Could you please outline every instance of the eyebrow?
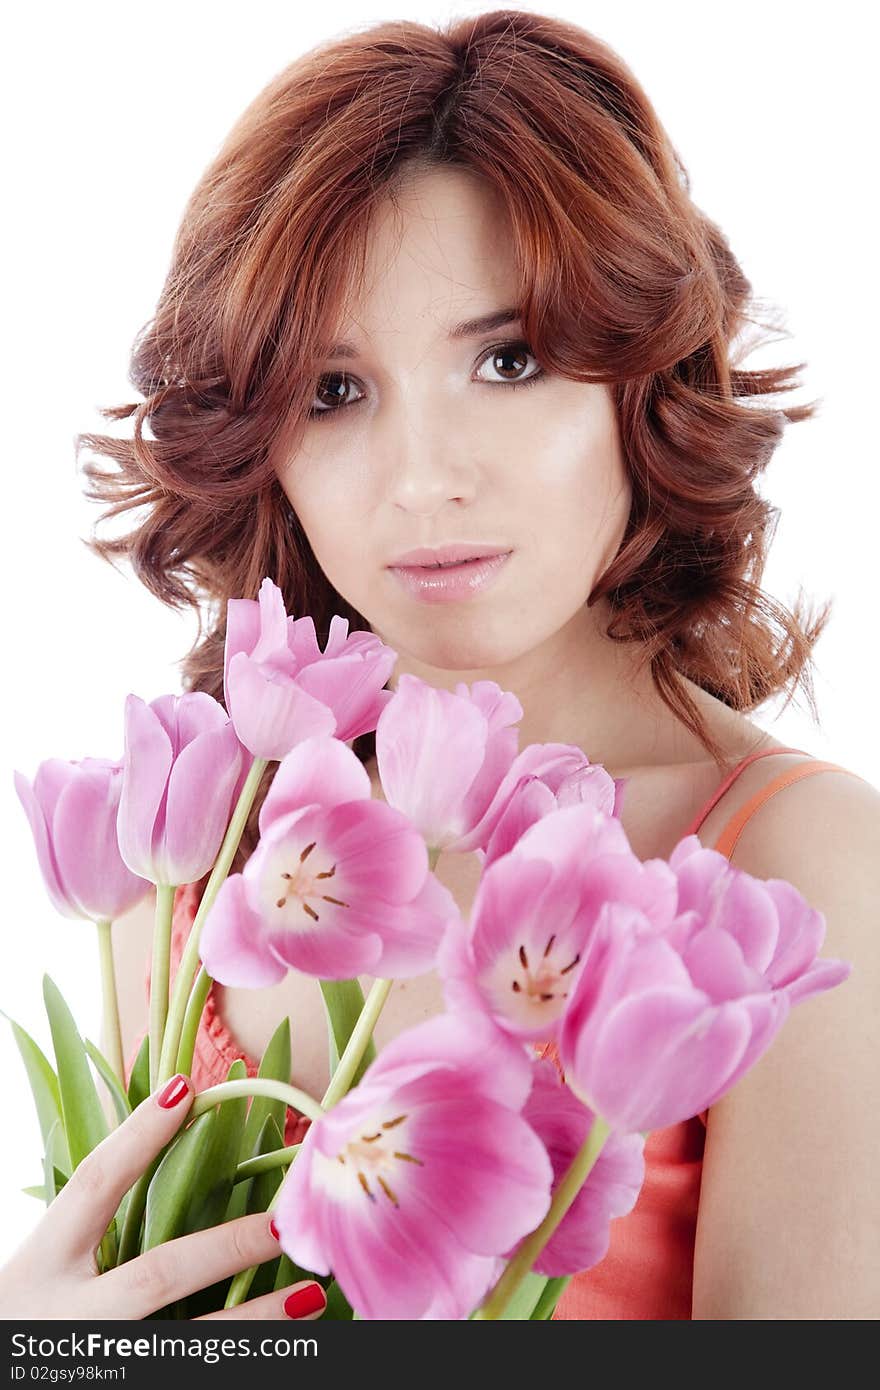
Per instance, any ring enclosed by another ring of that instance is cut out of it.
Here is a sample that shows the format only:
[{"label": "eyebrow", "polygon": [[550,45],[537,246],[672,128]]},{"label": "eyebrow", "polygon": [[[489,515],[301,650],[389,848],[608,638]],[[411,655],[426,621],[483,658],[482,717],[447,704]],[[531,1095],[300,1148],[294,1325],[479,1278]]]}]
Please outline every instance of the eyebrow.
[{"label": "eyebrow", "polygon": [[[479,336],[494,331],[511,323],[519,321],[520,311],[516,306],[493,311],[477,317],[464,320],[451,328],[448,335],[451,340],[461,340]],[[331,357],[356,358],[359,354],[357,348],[349,342],[338,342],[329,349],[326,355]]]}]

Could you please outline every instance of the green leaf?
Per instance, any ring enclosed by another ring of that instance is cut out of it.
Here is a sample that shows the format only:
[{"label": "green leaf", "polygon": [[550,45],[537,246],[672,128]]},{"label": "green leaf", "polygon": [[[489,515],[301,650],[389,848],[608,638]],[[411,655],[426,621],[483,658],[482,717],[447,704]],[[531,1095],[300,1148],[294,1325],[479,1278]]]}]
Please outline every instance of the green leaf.
[{"label": "green leaf", "polygon": [[[247,1095],[222,1102],[217,1111],[217,1121],[212,1133],[212,1140],[206,1163],[206,1170],[197,1190],[193,1195],[186,1227],[188,1233],[221,1223],[232,1192],[248,1101]],[[230,1066],[226,1079],[230,1081],[247,1079],[247,1069],[244,1061],[239,1059]]]},{"label": "green leaf", "polygon": [[[249,1213],[268,1210],[269,1205],[286,1173],[286,1169],[279,1166],[256,1175],[251,1181],[251,1192],[247,1209]],[[274,1116],[270,1115],[266,1117],[259,1139],[255,1155],[271,1152],[284,1146],[283,1137]]]},{"label": "green leaf", "polygon": [[291,1284],[304,1280],[315,1280],[324,1286],[324,1281],[328,1276],[319,1276],[310,1271],[304,1269],[294,1263],[286,1254],[281,1254],[278,1270],[274,1282],[274,1289],[279,1290],[287,1287]]},{"label": "green leaf", "polygon": [[70,1156],[67,1151],[67,1141],[64,1136],[64,1132],[60,1119],[53,1123],[46,1139],[46,1150],[43,1155],[43,1190],[46,1195],[46,1206],[55,1200],[70,1175],[57,1168],[56,1153],[60,1149],[70,1164]]},{"label": "green leaf", "polygon": [[87,1038],[84,1041],[86,1053],[92,1061],[105,1084],[111,1096],[119,1123],[123,1122],[131,1112],[131,1107],[126,1093],[123,1089],[119,1079],[106,1059],[94,1043]]},{"label": "green leaf", "polygon": [[47,1207],[67,1181],[67,1176],[55,1167],[53,1170],[54,1188],[50,1187],[48,1197],[45,1183],[39,1186],[27,1187],[20,1189],[24,1194],[34,1196],[45,1202]]},{"label": "green leaf", "polygon": [[108,1135],[109,1126],[99,1099],[82,1040],[70,1011],[59,990],[49,976],[45,975],[43,981],[43,993],[53,1039],[64,1127],[68,1143],[71,1162],[74,1168]]},{"label": "green leaf", "polygon": [[[356,977],[349,980],[319,980],[329,1027],[329,1066],[331,1078],[335,1071],[364,1005],[364,996],[359,981]],[[377,1055],[374,1041],[371,1037],[351,1084],[357,1085],[367,1068]]]},{"label": "green leaf", "polygon": [[[286,1107],[284,1102],[266,1097],[255,1096],[252,1100],[243,1131],[238,1161],[243,1161],[269,1150],[256,1148],[267,1116],[272,1115],[282,1136],[286,1126]],[[263,1054],[258,1071],[258,1077],[277,1080],[289,1085],[291,1078],[291,1043],[289,1018],[285,1016],[276,1029]],[[279,1146],[283,1146],[283,1137]]]},{"label": "green leaf", "polygon": [[531,1315],[531,1320],[549,1320],[562,1294],[569,1283],[572,1275],[547,1278],[546,1287],[540,1296]]},{"label": "green leaf", "polygon": [[248,1178],[235,1183],[229,1198],[223,1220],[225,1222],[239,1218],[247,1213],[249,1196],[254,1178]]},{"label": "green leaf", "polygon": [[[15,1040],[23,1060],[36,1108],[44,1149],[54,1122],[62,1119],[60,1092],[56,1073],[38,1045],[22,1027],[4,1013],[10,1022]],[[69,1172],[69,1155],[65,1163]]]},{"label": "green leaf", "polygon": [[191,1200],[206,1181],[205,1173],[218,1111],[213,1109],[199,1116],[178,1134],[159,1163],[147,1190],[144,1234],[142,1248],[145,1251],[185,1233]]},{"label": "green leaf", "polygon": [[[147,1250],[170,1239],[218,1224],[223,1218],[232,1189],[247,1101],[247,1096],[228,1100],[201,1115],[178,1135],[157,1167],[147,1194],[143,1249]],[[247,1074],[246,1064],[238,1059],[229,1069],[227,1080],[243,1080]]]},{"label": "green leaf", "polygon": [[333,1279],[325,1290],[327,1298],[327,1306],[321,1320],[354,1320],[353,1310],[346,1299],[337,1281]]},{"label": "green leaf", "polygon": [[[238,1185],[250,1188],[247,1205],[248,1214],[267,1211],[272,1200],[285,1175],[286,1169],[278,1167],[257,1175],[248,1183]],[[278,1266],[278,1255],[260,1265],[257,1269],[248,1296],[253,1299],[273,1290]],[[270,1115],[266,1117],[258,1142],[258,1153],[264,1153],[283,1146],[283,1138],[274,1117]]]},{"label": "green leaf", "polygon": [[149,1067],[149,1036],[147,1032],[141,1043],[130,1074],[127,1094],[132,1111],[150,1094]]}]

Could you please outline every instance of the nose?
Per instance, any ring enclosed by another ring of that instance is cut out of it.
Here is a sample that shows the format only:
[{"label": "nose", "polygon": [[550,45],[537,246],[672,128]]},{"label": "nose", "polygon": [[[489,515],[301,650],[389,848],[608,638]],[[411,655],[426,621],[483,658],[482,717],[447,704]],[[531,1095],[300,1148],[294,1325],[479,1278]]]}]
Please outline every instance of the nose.
[{"label": "nose", "polygon": [[433,515],[449,501],[465,505],[474,499],[476,485],[473,441],[466,441],[448,418],[449,412],[428,413],[424,410],[406,412],[402,409],[394,413],[394,420],[390,423],[386,457],[388,468],[388,490],[392,502],[401,509],[416,515]]}]

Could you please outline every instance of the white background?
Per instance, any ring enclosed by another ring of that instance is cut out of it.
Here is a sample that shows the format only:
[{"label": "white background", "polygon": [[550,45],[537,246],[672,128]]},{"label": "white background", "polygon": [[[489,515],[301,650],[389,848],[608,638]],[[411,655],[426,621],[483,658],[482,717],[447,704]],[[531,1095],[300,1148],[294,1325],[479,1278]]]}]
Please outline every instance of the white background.
[{"label": "white background", "polygon": [[[15,42],[7,45],[3,85],[6,305],[4,333],[6,710],[0,791],[6,852],[0,1003],[49,1050],[40,978],[47,968],[73,1008],[82,1032],[98,1038],[100,1009],[95,929],[56,916],[44,891],[29,830],[12,785],[13,767],[31,777],[44,757],[121,756],[123,699],[130,690],[147,699],[180,688],[177,666],[195,635],[195,622],[166,610],[131,577],[102,564],[81,545],[99,510],[82,497],[72,441],[77,432],[109,430],[96,409],[134,399],[125,374],[132,339],[154,310],[185,199],[241,111],[276,72],[320,40],[383,19],[406,17],[432,23],[492,7],[335,3],[316,23],[308,8],[260,0],[237,3],[100,4],[17,7]],[[835,597],[833,620],[816,650],[820,729],[799,708],[764,707],[756,721],[785,742],[847,765],[880,786],[880,749],[874,733],[876,606],[873,581],[879,486],[873,412],[876,400],[876,221],[872,207],[877,129],[873,43],[863,29],[868,11],[852,2],[823,7],[744,0],[733,9],[694,3],[579,3],[519,6],[584,24],[618,51],[646,89],[692,176],[692,196],[724,229],[758,296],[782,309],[790,336],[750,363],[807,361],[803,387],[790,401],[824,399],[818,419],[790,428],[761,486],[782,512],[764,587],[789,604],[802,583],[813,598]],[[22,1066],[5,1021],[0,1019],[3,1090],[0,1154],[0,1260],[8,1255],[42,1211],[20,1188],[41,1182],[39,1131]]]}]

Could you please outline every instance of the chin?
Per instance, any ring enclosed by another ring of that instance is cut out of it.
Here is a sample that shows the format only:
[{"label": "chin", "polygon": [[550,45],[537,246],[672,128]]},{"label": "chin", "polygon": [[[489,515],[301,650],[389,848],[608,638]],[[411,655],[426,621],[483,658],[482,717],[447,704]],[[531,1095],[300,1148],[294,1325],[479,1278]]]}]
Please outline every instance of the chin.
[{"label": "chin", "polygon": [[532,648],[533,642],[523,640],[523,634],[512,620],[504,625],[508,631],[494,635],[478,630],[470,633],[463,631],[464,623],[460,617],[458,630],[451,630],[447,636],[439,627],[431,632],[422,631],[409,640],[402,638],[399,643],[386,639],[402,656],[406,654],[420,663],[443,671],[461,672],[464,680],[469,673],[490,672],[514,662]]}]

